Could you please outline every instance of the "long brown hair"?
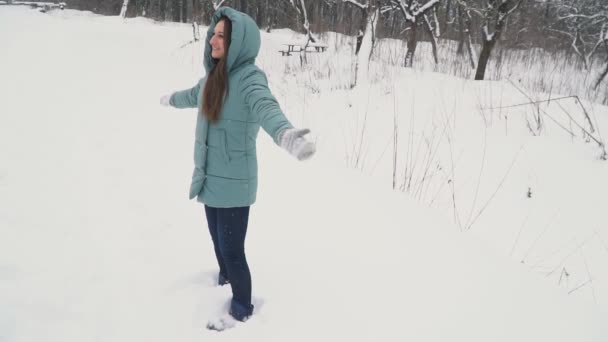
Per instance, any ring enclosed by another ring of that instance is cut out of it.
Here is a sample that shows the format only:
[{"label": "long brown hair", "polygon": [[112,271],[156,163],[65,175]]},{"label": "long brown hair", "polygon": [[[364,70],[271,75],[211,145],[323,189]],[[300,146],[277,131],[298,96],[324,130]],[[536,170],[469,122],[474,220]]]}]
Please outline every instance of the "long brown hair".
[{"label": "long brown hair", "polygon": [[229,48],[231,41],[231,35],[232,27],[230,19],[225,16],[221,16],[217,23],[224,21],[224,55],[220,60],[214,59],[215,65],[209,74],[203,91],[202,111],[206,117],[211,122],[217,122],[224,103],[224,99],[228,91],[228,78],[227,61]]}]

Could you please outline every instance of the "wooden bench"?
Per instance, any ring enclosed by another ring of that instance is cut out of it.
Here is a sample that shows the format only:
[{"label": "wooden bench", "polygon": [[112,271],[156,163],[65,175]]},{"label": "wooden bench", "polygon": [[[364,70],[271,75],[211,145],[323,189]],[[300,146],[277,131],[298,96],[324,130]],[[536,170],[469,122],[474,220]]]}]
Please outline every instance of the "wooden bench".
[{"label": "wooden bench", "polygon": [[307,47],[314,48],[316,52],[324,52],[326,51],[328,47],[326,44],[318,43],[309,43]]},{"label": "wooden bench", "polygon": [[31,8],[38,9],[42,12],[44,12],[55,9],[59,9],[63,10],[66,6],[66,3],[62,2],[57,3],[53,2],[44,2],[22,1],[0,1],[0,5],[15,5],[30,6]]}]

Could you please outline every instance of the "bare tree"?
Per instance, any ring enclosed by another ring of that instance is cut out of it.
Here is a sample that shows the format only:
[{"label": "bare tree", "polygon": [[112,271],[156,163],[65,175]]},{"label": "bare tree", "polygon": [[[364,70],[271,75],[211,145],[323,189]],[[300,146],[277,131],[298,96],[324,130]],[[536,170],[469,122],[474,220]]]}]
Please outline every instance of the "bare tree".
[{"label": "bare tree", "polygon": [[358,39],[359,39],[358,47],[355,52],[356,56],[354,70],[354,80],[351,86],[355,87],[357,83],[368,79],[369,62],[372,54],[376,38],[376,32],[381,13],[378,0],[367,0],[363,1],[353,0],[342,0],[342,2],[360,9],[362,13],[362,22],[359,31]]},{"label": "bare tree", "polygon": [[227,0],[210,0],[213,6],[215,12],[216,11],[225,3],[226,3]]},{"label": "bare tree", "polygon": [[482,47],[475,76],[475,80],[483,80],[485,76],[486,67],[493,49],[499,39],[505,25],[507,19],[519,6],[523,0],[487,0],[485,6],[474,10],[474,12],[480,14],[482,18],[482,24],[481,28],[482,38]]},{"label": "bare tree", "polygon": [[342,2],[360,11],[361,16],[361,20],[358,25],[357,32],[357,43],[355,51],[355,55],[358,55],[364,40],[369,35],[371,35],[372,41],[372,47],[375,40],[376,31],[377,23],[376,19],[376,25],[372,25],[371,30],[367,30],[370,18],[370,14],[373,14],[377,7],[375,3],[371,4],[369,0],[364,0],[363,2],[352,0],[342,0]]},{"label": "bare tree", "polygon": [[202,12],[201,5],[199,1],[200,0],[193,0],[191,1],[192,7],[192,20],[193,33],[194,41],[199,41],[200,39],[200,29],[199,24],[201,20]]},{"label": "bare tree", "polygon": [[597,89],[602,81],[605,79],[608,73],[608,24],[604,24],[601,36],[603,45],[605,49],[606,56],[605,60],[605,64],[603,72],[600,74],[594,86],[594,89]]},{"label": "bare tree", "polygon": [[405,67],[413,67],[413,59],[416,49],[418,41],[417,26],[421,19],[424,20],[425,26],[430,34],[434,55],[435,62],[438,63],[437,48],[437,38],[439,35],[439,27],[436,14],[433,14],[434,28],[431,24],[428,18],[428,12],[433,11],[435,7],[441,0],[429,0],[421,4],[418,0],[391,0],[392,9],[398,10],[403,14],[403,18],[409,26],[409,36],[407,40],[407,50],[404,63]]},{"label": "bare tree", "polygon": [[579,0],[577,1],[562,1],[555,4],[556,8],[556,15],[557,19],[550,30],[562,34],[570,39],[570,45],[575,54],[579,56],[586,71],[590,68],[592,59],[598,50],[598,48],[604,44],[606,35],[605,31],[608,24],[608,4],[598,4],[598,2],[593,0]]},{"label": "bare tree", "polygon": [[423,13],[424,22],[431,39],[432,49],[435,64],[438,64],[438,59],[437,40],[440,35],[440,28],[436,13],[437,11],[437,5],[432,7],[432,16],[426,13]]},{"label": "bare tree", "polygon": [[127,9],[129,4],[129,0],[124,0],[122,6],[121,11],[119,15],[122,19],[126,18]]},{"label": "bare tree", "polygon": [[293,8],[297,11],[298,15],[302,16],[302,26],[305,31],[307,36],[307,40],[306,45],[310,42],[316,43],[317,40],[312,33],[311,30],[306,7],[304,0],[285,0],[290,3]]},{"label": "bare tree", "polygon": [[470,8],[466,4],[465,0],[458,0],[458,18],[460,30],[460,40],[458,48],[457,53],[461,54],[464,51],[463,46],[466,45],[467,54],[471,68],[474,69],[476,65],[477,56],[473,44],[471,34],[471,27],[472,17]]},{"label": "bare tree", "polygon": [[553,3],[556,19],[548,30],[553,33],[557,33],[563,37],[568,38],[570,48],[580,59],[585,70],[590,70],[594,60],[594,56],[599,53],[602,46],[605,49],[606,57],[604,61],[605,65],[595,81],[593,88],[597,89],[608,73],[608,3],[600,0],[561,0]]}]

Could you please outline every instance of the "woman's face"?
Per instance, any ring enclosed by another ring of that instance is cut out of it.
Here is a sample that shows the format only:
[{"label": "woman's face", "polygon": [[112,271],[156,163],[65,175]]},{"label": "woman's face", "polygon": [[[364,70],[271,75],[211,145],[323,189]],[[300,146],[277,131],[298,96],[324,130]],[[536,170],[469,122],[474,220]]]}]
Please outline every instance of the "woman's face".
[{"label": "woman's face", "polygon": [[210,44],[212,49],[211,53],[212,57],[216,59],[222,59],[225,55],[225,48],[224,25],[224,21],[222,20],[217,23],[214,30],[214,34],[210,40]]}]

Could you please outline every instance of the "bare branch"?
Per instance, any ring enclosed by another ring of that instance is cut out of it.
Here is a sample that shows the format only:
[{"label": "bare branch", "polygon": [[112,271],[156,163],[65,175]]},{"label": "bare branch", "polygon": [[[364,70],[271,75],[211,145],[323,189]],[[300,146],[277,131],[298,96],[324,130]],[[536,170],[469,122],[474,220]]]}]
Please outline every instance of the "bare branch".
[{"label": "bare branch", "polygon": [[568,32],[555,29],[547,28],[548,31],[552,31],[553,32],[558,33],[569,36],[571,39],[575,39],[575,36],[572,34]]},{"label": "bare branch", "polygon": [[414,10],[413,15],[417,17],[418,16],[422,14],[431,8],[438,3],[439,3],[439,0],[430,0],[425,4],[415,11]]},{"label": "bare branch", "polygon": [[227,0],[213,0],[211,1],[214,8],[214,10],[216,10],[220,8],[226,1]]},{"label": "bare branch", "polygon": [[369,4],[362,4],[355,0],[342,0],[344,4],[345,3],[348,3],[360,8],[361,9],[363,10],[368,8],[369,6]]},{"label": "bare branch", "polygon": [[384,14],[395,9],[393,6],[383,6],[382,8],[381,6],[380,13],[383,14]]},{"label": "bare branch", "polygon": [[506,16],[508,16],[516,10],[518,9],[521,4],[522,4],[523,0],[519,0],[515,5],[515,6],[508,11],[505,15]]},{"label": "bare branch", "polygon": [[580,19],[580,18],[584,19],[593,20],[595,19],[608,20],[608,14],[604,13],[600,13],[593,15],[575,14],[571,14],[563,16],[557,18],[558,21],[561,21],[571,19]]}]

